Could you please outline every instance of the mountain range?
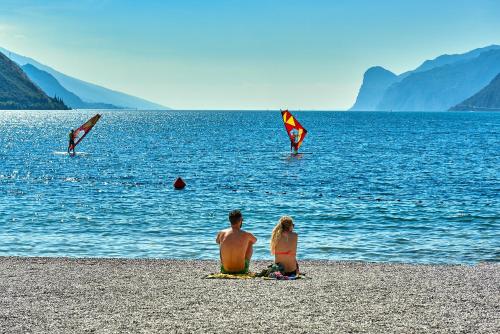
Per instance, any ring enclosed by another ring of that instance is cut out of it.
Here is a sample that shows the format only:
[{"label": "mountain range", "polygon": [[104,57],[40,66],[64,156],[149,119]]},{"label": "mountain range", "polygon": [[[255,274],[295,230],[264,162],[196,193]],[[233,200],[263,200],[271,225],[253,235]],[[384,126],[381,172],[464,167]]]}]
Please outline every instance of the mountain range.
[{"label": "mountain range", "polygon": [[[74,78],[60,72],[33,59],[10,51],[0,47],[0,52],[5,54],[13,61],[28,71],[27,76],[44,90],[46,88],[52,92],[58,91],[61,96],[63,95],[69,99],[67,103],[70,107],[77,108],[118,108],[135,109],[152,110],[169,109],[168,107],[133,96],[106,88]],[[29,64],[33,67],[24,67]],[[39,72],[44,71],[46,74]],[[51,96],[52,94],[45,92]]]},{"label": "mountain range", "polygon": [[54,98],[50,97],[31,81],[18,65],[0,52],[0,110],[38,109],[49,110],[64,110],[69,108],[58,98]]},{"label": "mountain range", "polygon": [[476,49],[463,54],[449,55],[442,55],[432,60],[428,60],[415,69],[397,75],[381,67],[372,67],[365,72],[362,85],[354,105],[350,110],[369,111],[373,110],[416,111],[442,111],[447,110],[475,94],[487,85],[495,77],[500,73],[500,45],[492,45],[487,47]]},{"label": "mountain range", "polygon": [[[365,73],[356,101],[350,110],[363,111],[433,111],[456,110],[500,110],[500,45],[491,45],[461,54],[443,55],[431,60],[427,60],[416,68],[398,75],[380,66],[371,67]],[[64,109],[68,106],[72,108],[95,109],[115,109],[119,108],[142,109],[170,109],[161,105],[136,97],[112,90],[68,76],[30,58],[9,51],[0,47],[1,62],[0,85],[0,109]],[[17,67],[13,66],[11,61],[17,63]]]}]

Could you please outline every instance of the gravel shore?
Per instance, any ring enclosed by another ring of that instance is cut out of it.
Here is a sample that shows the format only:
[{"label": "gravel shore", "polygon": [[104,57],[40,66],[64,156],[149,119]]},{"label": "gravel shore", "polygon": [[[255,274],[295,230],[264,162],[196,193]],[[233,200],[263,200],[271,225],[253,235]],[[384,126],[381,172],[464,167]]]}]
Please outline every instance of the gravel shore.
[{"label": "gravel shore", "polygon": [[[0,257],[0,333],[237,333],[413,333],[432,332],[455,333],[500,333],[500,264],[481,264],[474,266],[379,264],[352,262],[301,261],[301,268],[311,279],[292,281],[271,281],[259,279],[241,280],[217,280],[201,279],[204,275],[218,270],[218,263],[213,261],[38,258]],[[264,268],[269,262],[253,262],[251,268],[257,270]]]}]

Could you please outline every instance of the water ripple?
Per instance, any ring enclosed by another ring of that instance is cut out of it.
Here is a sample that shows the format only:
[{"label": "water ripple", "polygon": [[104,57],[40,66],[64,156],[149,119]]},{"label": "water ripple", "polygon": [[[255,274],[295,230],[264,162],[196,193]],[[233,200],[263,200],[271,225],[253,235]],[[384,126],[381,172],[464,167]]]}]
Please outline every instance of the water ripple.
[{"label": "water ripple", "polygon": [[[65,152],[67,130],[91,117],[95,111],[48,112],[42,111],[25,112],[2,111],[0,115],[0,255],[191,258],[214,259],[219,255],[214,239],[217,231],[227,226],[227,212],[235,208],[243,209],[245,217],[244,226],[259,238],[253,257],[269,259],[268,243],[271,230],[282,214],[294,216],[299,237],[299,258],[428,263],[470,263],[499,260],[500,248],[500,178],[500,113],[348,113],[304,112],[297,115],[310,132],[302,148],[308,153],[298,158],[291,158],[281,119],[278,112],[172,112],[102,111],[103,118],[78,148],[79,154],[71,159]],[[172,182],[179,175],[184,177],[188,185],[184,191],[173,191]]]}]

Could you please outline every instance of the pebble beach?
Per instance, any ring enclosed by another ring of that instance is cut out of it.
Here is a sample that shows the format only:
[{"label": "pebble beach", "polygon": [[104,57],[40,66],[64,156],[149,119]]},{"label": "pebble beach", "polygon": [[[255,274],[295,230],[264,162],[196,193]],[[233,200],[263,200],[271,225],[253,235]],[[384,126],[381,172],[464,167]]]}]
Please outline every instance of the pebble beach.
[{"label": "pebble beach", "polygon": [[[301,261],[301,268],[308,278],[294,281],[277,281],[258,279],[237,280],[203,279],[205,275],[218,271],[218,261],[42,258],[38,257],[0,257],[0,333],[285,333],[415,333],[428,332],[451,333],[500,333],[500,266],[496,263],[482,263],[475,265],[429,265],[320,261]],[[257,271],[266,267],[267,261],[252,262],[251,270]]]}]

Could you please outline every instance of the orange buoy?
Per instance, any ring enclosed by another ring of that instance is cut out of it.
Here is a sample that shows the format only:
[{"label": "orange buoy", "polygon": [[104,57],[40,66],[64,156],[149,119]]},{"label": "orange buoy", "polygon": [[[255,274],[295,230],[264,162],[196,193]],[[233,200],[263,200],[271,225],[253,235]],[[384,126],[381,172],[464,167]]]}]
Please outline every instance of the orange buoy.
[{"label": "orange buoy", "polygon": [[175,181],[173,185],[176,190],[180,190],[185,188],[186,184],[182,178],[180,177],[178,177]]}]

